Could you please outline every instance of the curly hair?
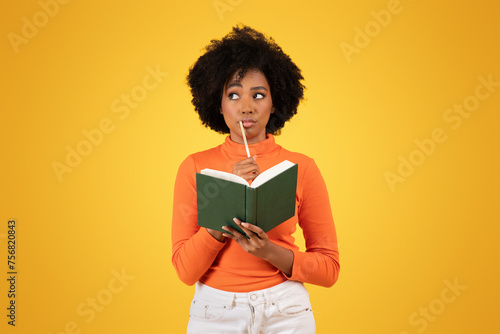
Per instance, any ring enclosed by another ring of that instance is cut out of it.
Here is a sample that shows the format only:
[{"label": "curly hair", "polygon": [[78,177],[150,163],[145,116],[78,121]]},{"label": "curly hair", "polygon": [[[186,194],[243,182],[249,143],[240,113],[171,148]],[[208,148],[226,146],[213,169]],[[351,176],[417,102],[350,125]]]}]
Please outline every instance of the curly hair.
[{"label": "curly hair", "polygon": [[244,25],[233,27],[232,31],[220,40],[211,40],[210,44],[205,48],[205,52],[190,69],[187,80],[192,96],[192,102],[202,122],[206,126],[219,133],[226,134],[230,132],[220,112],[223,90],[228,80],[238,71],[238,78],[243,78],[249,69],[256,69],[264,74],[270,87],[274,109],[266,126],[266,132],[276,135],[280,133],[286,121],[290,120],[297,112],[297,108],[303,97],[304,86],[301,82],[303,78],[301,71],[291,59],[275,42],[273,38],[267,38],[261,33],[247,26]]}]

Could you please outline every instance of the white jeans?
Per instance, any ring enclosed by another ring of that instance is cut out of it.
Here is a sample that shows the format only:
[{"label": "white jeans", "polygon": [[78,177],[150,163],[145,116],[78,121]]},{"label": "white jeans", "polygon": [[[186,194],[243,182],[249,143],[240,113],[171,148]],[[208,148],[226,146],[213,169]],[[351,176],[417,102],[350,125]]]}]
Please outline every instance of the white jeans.
[{"label": "white jeans", "polygon": [[312,311],[308,292],[302,283],[294,281],[287,281],[271,288],[245,293],[233,293],[215,289],[198,282],[196,286],[193,300],[191,304],[187,334],[221,334],[225,333],[238,334],[290,334],[294,333],[303,334],[312,334],[316,332],[315,320]]}]

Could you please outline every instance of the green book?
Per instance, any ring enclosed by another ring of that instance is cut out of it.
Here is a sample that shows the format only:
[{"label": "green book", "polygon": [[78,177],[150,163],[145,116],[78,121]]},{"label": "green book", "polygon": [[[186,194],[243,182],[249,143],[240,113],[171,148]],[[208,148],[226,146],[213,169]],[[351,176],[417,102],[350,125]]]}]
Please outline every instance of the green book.
[{"label": "green book", "polygon": [[233,218],[238,218],[243,221],[258,226],[267,232],[295,215],[296,192],[298,165],[286,160],[257,175],[251,185],[243,178],[234,174],[210,169],[204,169],[196,175],[198,220],[198,225],[223,232],[222,226],[231,226],[244,234],[242,230],[234,223]]}]

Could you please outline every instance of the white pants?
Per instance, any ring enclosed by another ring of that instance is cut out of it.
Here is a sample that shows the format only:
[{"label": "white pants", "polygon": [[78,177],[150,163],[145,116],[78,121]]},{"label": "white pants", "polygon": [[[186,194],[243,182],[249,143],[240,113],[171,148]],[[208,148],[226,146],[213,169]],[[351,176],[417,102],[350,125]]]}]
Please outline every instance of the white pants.
[{"label": "white pants", "polygon": [[187,334],[221,334],[225,333],[238,334],[312,334],[316,332],[315,320],[312,311],[308,292],[302,283],[294,281],[287,281],[271,288],[245,293],[233,293],[215,289],[198,282],[196,286],[195,293],[190,309],[189,321],[187,330]]}]

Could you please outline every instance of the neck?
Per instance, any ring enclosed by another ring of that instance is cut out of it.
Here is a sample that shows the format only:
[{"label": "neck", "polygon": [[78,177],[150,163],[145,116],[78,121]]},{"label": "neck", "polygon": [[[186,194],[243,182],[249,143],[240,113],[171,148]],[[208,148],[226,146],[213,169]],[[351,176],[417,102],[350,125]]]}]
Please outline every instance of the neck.
[{"label": "neck", "polygon": [[[258,143],[266,139],[267,137],[265,132],[253,137],[246,137],[248,145],[250,145]],[[244,142],[243,137],[235,133],[231,133],[230,136],[231,140],[235,142],[240,144],[244,144]]]},{"label": "neck", "polygon": [[[253,144],[249,144],[249,149],[251,156],[256,155],[260,158],[268,157],[269,156],[273,156],[279,153],[281,147],[275,143],[274,136],[270,134],[266,134],[266,139],[257,143]],[[246,158],[247,156],[244,144],[233,141],[230,135],[228,135],[225,140],[224,144],[222,146],[223,150],[227,153],[230,159],[234,159],[238,161]]]}]

